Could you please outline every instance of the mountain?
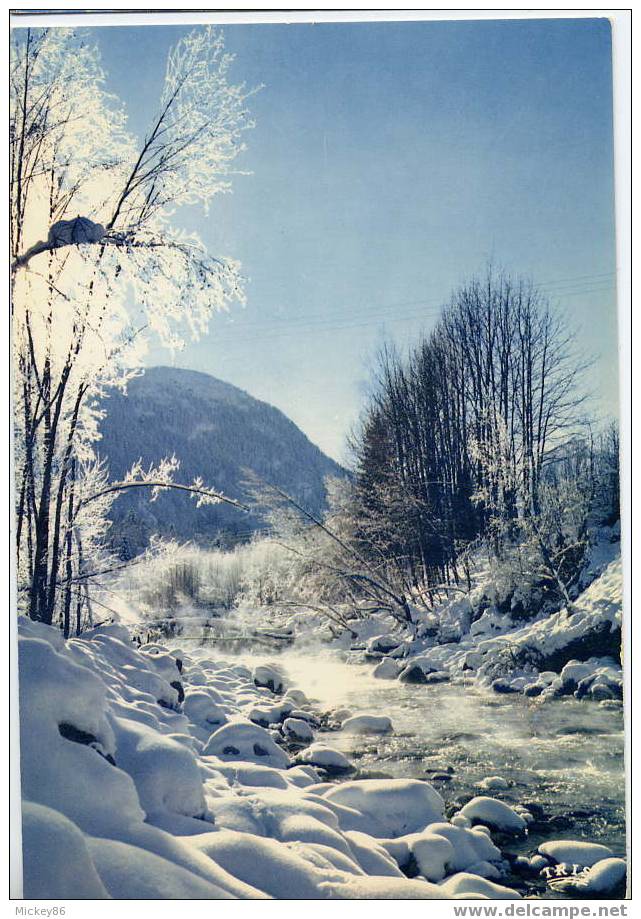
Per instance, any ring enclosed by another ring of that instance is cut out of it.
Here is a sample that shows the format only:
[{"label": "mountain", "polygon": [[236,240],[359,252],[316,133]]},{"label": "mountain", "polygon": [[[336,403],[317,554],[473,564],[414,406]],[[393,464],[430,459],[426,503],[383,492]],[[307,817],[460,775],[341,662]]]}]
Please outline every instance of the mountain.
[{"label": "mountain", "polygon": [[[107,414],[102,423],[98,453],[108,462],[112,478],[119,479],[140,457],[146,466],[174,453],[181,463],[175,479],[186,484],[199,475],[206,484],[228,496],[242,500],[243,469],[251,469],[263,479],[282,488],[314,513],[325,507],[324,477],[345,475],[344,469],[318,449],[284,413],[234,386],[201,372],[167,367],[153,367],[130,383],[126,394],[115,391],[102,403]],[[198,508],[189,496],[172,491],[162,492],[154,503],[146,489],[136,489],[121,495],[112,507],[112,543],[124,557],[131,557],[146,546],[152,533],[200,543],[230,545],[251,535],[253,531],[264,525],[259,517],[223,504]]]}]

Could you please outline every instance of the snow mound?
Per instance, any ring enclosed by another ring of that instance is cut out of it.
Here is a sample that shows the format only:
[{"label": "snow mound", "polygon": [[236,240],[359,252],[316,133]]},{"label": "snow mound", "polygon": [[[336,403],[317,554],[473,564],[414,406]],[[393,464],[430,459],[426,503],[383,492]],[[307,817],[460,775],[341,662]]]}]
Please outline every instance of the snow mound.
[{"label": "snow mound", "polygon": [[463,872],[455,875],[440,884],[441,889],[445,892],[448,898],[457,898],[472,899],[477,897],[491,899],[521,899],[520,894],[513,890],[473,874]]},{"label": "snow mound", "polygon": [[134,780],[141,805],[149,818],[165,811],[203,819],[207,815],[201,775],[194,753],[185,746],[151,728],[117,716],[112,722],[116,730],[118,757],[119,764]]},{"label": "snow mound", "polygon": [[434,833],[426,833],[416,840],[411,847],[411,851],[421,874],[429,881],[435,882],[443,879],[447,872],[447,866],[454,860],[454,847],[445,837]]},{"label": "snow mound", "polygon": [[[89,844],[94,862],[111,897],[117,899],[234,899],[233,894],[161,856],[123,842],[107,839],[91,839]],[[259,897],[261,893],[255,892],[254,896]]]},{"label": "snow mound", "polygon": [[393,839],[381,840],[381,844],[402,869],[408,868],[412,855],[422,875],[432,881],[439,881],[452,872],[463,871],[491,876],[497,876],[495,864],[501,862],[501,854],[488,835],[479,828],[471,829],[443,822],[431,823],[423,832],[412,833]]},{"label": "snow mound", "polygon": [[270,705],[251,706],[247,716],[249,720],[258,725],[264,727],[281,722],[294,708],[294,703],[290,700],[283,700],[282,702]]},{"label": "snow mound", "polygon": [[181,667],[176,658],[165,650],[161,650],[155,649],[146,651],[144,647],[140,650],[143,657],[150,660],[154,669],[158,672],[158,674],[170,684],[180,680],[181,671]]},{"label": "snow mound", "polygon": [[449,894],[443,892],[442,888],[424,881],[392,877],[373,877],[367,876],[355,877],[347,875],[339,881],[330,882],[324,881],[321,885],[321,889],[331,895],[331,899],[378,900],[398,900],[449,899]]},{"label": "snow mound", "polygon": [[350,847],[362,869],[369,875],[378,875],[396,877],[404,876],[395,860],[377,840],[367,834],[356,831],[346,831],[344,835],[348,839]]},{"label": "snow mound", "polygon": [[214,832],[188,838],[190,843],[230,873],[272,897],[279,899],[319,899],[319,884],[326,879],[324,872],[308,861],[302,852],[285,843],[272,839],[229,830]]},{"label": "snow mound", "polygon": [[[289,775],[280,770],[271,767],[242,762],[232,762],[228,763],[216,762],[216,776],[223,776],[231,787],[242,788],[252,788],[257,787],[286,789],[290,786]],[[206,789],[209,791],[214,783],[206,779]]]},{"label": "snow mound", "polygon": [[142,821],[145,817],[132,778],[105,759],[115,755],[115,736],[107,715],[107,688],[97,675],[54,650],[50,643],[38,639],[23,638],[20,642],[19,652],[21,751],[21,780],[23,797],[62,812],[86,832],[104,835],[117,835],[123,820]]},{"label": "snow mound", "polygon": [[393,838],[424,829],[427,825],[442,820],[444,805],[443,799],[428,783],[410,779],[394,779],[388,780],[364,779],[345,782],[325,789],[322,795],[329,803],[341,805],[345,810],[339,817],[341,828],[345,830],[358,830],[378,838]]},{"label": "snow mound", "polygon": [[304,692],[299,689],[289,687],[285,694],[285,700],[290,701],[295,707],[304,706],[307,702],[307,698]]},{"label": "snow mound", "polygon": [[[488,835],[479,829],[471,829],[455,826],[444,822],[432,824],[428,828],[428,833],[446,839],[452,847],[452,855],[447,861],[448,871],[456,871],[469,870],[473,866],[483,862],[495,862],[501,860],[501,854]],[[411,850],[414,854],[417,842],[412,842]]]},{"label": "snow mound", "polygon": [[61,814],[49,808],[29,802],[24,802],[22,816],[23,863],[23,893],[26,899],[64,899],[73,891],[74,897],[80,899],[108,899],[109,895],[93,863],[84,834],[69,820]]},{"label": "snow mound", "polygon": [[278,746],[266,730],[250,722],[238,721],[224,725],[212,734],[202,752],[202,756],[217,756],[224,760],[237,759],[272,766],[278,768],[287,768],[291,761],[287,753]]},{"label": "snow mound", "polygon": [[228,719],[223,708],[214,701],[210,693],[200,690],[191,690],[186,695],[183,704],[183,711],[189,720],[200,729],[211,731],[213,727],[219,727],[226,723]]}]

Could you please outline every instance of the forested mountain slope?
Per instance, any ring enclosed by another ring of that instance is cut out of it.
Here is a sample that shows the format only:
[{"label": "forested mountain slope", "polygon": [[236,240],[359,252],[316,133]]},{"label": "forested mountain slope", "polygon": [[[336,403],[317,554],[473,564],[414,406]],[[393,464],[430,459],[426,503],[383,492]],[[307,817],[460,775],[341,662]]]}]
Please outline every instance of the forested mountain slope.
[{"label": "forested mountain slope", "polygon": [[[120,478],[140,457],[145,465],[175,453],[181,464],[175,480],[188,483],[200,475],[206,484],[233,498],[243,498],[241,483],[246,469],[251,469],[264,480],[281,487],[315,513],[325,505],[324,477],[345,474],[341,467],[315,446],[291,420],[276,408],[227,383],[199,371],[155,366],[130,383],[126,395],[114,391],[104,403],[107,415],[101,424],[100,455],[108,461],[113,478]],[[177,492],[162,492],[154,503],[144,488],[121,496],[113,508],[113,543],[124,556],[131,556],[145,546],[152,533],[209,543],[232,544],[262,525],[257,517],[223,504],[198,508],[190,498]]]}]

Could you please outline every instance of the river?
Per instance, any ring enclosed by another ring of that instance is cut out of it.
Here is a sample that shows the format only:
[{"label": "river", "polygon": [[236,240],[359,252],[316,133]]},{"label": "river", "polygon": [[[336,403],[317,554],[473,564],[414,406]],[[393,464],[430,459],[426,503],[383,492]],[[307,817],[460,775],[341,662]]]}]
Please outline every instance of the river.
[{"label": "river", "polygon": [[282,667],[292,685],[302,689],[320,711],[343,709],[387,715],[393,720],[394,732],[387,735],[356,735],[339,731],[323,735],[325,742],[347,754],[357,767],[359,777],[409,777],[429,779],[445,799],[449,813],[458,801],[479,793],[474,785],[484,777],[498,775],[509,781],[510,790],[494,794],[508,802],[542,807],[542,813],[526,838],[504,846],[514,853],[532,854],[541,841],[555,838],[584,839],[609,845],[617,855],[625,855],[625,801],[623,720],[620,706],[580,701],[568,698],[543,702],[517,695],[500,696],[469,683],[448,683],[425,686],[375,679],[370,665],[348,660],[350,655],[325,649],[291,647],[281,652],[245,651],[233,657],[250,666],[269,661]]}]

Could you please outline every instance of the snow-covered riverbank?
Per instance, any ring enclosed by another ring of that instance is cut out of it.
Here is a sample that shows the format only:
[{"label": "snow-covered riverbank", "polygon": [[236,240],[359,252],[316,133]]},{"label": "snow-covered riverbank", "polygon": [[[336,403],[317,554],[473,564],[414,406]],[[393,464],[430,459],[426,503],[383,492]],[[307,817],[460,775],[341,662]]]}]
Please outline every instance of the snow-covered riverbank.
[{"label": "snow-covered riverbank", "polygon": [[620,558],[610,562],[577,598],[571,609],[564,608],[550,616],[537,618],[526,624],[515,622],[507,615],[499,616],[493,611],[484,612],[457,641],[435,644],[429,641],[412,640],[406,655],[403,641],[391,648],[392,640],[390,635],[374,636],[367,641],[367,657],[380,659],[377,675],[383,678],[395,676],[409,682],[437,682],[457,677],[466,672],[473,672],[478,680],[499,693],[519,693],[544,699],[570,695],[595,701],[621,700],[623,695],[623,678],[620,660],[622,575]]},{"label": "snow-covered riverbank", "polygon": [[[168,649],[161,646],[135,647],[123,626],[107,626],[65,644],[56,630],[21,619],[21,745],[26,897],[205,898],[518,898],[514,876],[538,877],[545,868],[555,872],[574,895],[621,895],[625,863],[604,846],[597,849],[584,841],[554,846],[554,837],[517,861],[506,857],[513,841],[524,838],[538,816],[523,805],[502,802],[501,782],[489,781],[476,797],[452,811],[434,782],[409,778],[353,779],[353,762],[332,740],[339,735],[326,731],[350,716],[334,711],[329,720],[279,668],[225,661],[212,648]],[[393,736],[394,728],[379,711],[376,718],[361,717],[344,728],[348,734],[362,736],[364,745],[373,737]],[[577,880],[563,864],[571,858],[582,868],[597,865]]]},{"label": "snow-covered riverbank", "polygon": [[[352,660],[371,662],[376,678],[413,683],[432,684],[473,679],[481,686],[491,687],[496,693],[540,697],[542,701],[568,696],[599,702],[621,702],[623,695],[621,656],[623,582],[618,529],[604,528],[598,533],[578,584],[572,604],[552,612],[544,606],[536,613],[524,602],[535,603],[533,597],[500,583],[496,573],[486,572],[469,593],[458,592],[431,612],[416,611],[414,623],[403,626],[388,613],[376,613],[364,618],[350,618],[348,610],[344,611],[349,623],[349,631],[330,626],[320,613],[274,609],[262,611],[275,625],[294,634],[299,643],[321,644],[353,652]],[[237,610],[233,617],[239,622],[255,620],[256,610]]]}]

